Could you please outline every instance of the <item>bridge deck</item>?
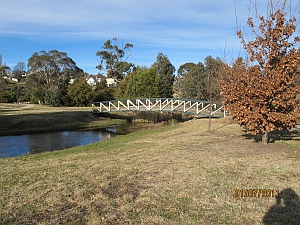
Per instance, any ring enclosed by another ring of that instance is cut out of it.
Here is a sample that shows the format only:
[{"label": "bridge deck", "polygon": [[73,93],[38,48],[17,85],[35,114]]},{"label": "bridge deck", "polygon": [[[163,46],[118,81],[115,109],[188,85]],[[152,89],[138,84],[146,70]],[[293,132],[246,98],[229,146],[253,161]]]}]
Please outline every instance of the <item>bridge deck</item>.
[{"label": "bridge deck", "polygon": [[186,99],[172,98],[140,98],[136,99],[128,99],[97,102],[92,103],[92,113],[102,113],[124,111],[149,111],[172,112],[178,112],[188,114],[193,114],[205,116],[209,116],[209,115],[217,117],[224,117],[225,113],[223,105],[219,103],[210,103],[206,101]]}]

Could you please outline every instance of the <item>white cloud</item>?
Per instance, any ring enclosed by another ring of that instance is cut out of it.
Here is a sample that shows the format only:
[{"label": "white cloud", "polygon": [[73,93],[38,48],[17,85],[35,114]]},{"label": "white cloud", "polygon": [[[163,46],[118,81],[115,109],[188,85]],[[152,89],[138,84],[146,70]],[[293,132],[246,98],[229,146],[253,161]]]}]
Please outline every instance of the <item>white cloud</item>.
[{"label": "white cloud", "polygon": [[234,1],[225,1],[213,0],[209,1],[181,0],[150,1],[130,0],[126,1],[120,0],[116,0],[112,1],[106,0],[97,1],[93,0],[66,0],[62,1],[58,0],[24,0],[22,1],[16,0],[5,1],[3,6],[0,10],[0,19],[2,23],[0,27],[2,34],[12,35],[29,36],[33,35],[33,38],[41,38],[54,37],[63,39],[67,39],[71,37],[74,39],[107,39],[115,36],[134,41],[137,40],[142,40],[149,44],[178,46],[191,45],[202,45],[201,42],[208,42],[207,46],[213,47],[216,43],[224,42],[230,35],[234,36],[234,8]]},{"label": "white cloud", "polygon": [[[25,0],[21,1],[17,0],[5,1],[0,10],[0,17],[2,24],[6,24],[5,30],[17,28],[25,31],[30,26],[37,29],[40,28],[50,27],[78,29],[80,31],[88,31],[104,29],[109,29],[113,30],[117,28],[123,30],[128,29],[132,30],[135,26],[139,26],[156,22],[156,25],[161,26],[165,23],[169,24],[174,22],[173,26],[176,27],[176,23],[186,23],[186,27],[191,23],[198,23],[201,21],[205,21],[210,24],[224,21],[222,13],[224,4],[218,0],[213,0],[208,4],[212,6],[207,8],[207,1],[187,1],[189,0],[179,1],[170,0],[162,1],[146,1],[133,0],[125,1],[117,0],[113,1],[101,0],[102,1],[82,0],[72,1],[66,0],[62,1],[58,0]],[[232,3],[226,6],[234,5],[232,0]]]}]

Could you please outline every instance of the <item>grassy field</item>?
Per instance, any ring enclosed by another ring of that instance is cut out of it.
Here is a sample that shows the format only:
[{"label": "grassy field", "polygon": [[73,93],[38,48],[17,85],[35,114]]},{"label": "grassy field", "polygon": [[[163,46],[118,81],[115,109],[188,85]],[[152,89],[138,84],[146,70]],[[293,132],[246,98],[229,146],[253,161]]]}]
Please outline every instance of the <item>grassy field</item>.
[{"label": "grassy field", "polygon": [[27,133],[45,132],[52,131],[86,129],[97,129],[106,127],[113,124],[124,123],[124,120],[116,119],[112,120],[108,118],[95,117],[91,112],[91,107],[54,107],[39,105],[31,105],[7,104],[2,103],[0,106],[0,135],[15,135]]},{"label": "grassy field", "polygon": [[[195,119],[183,123],[121,136],[102,142],[60,151],[7,159],[0,159],[0,224],[196,224],[263,224],[263,220],[272,218],[278,222],[282,219],[288,222],[299,215],[300,203],[295,201],[291,211],[285,211],[286,207],[277,205],[275,197],[235,197],[235,189],[268,189],[281,191],[286,188],[291,188],[296,194],[300,195],[300,145],[298,132],[286,133],[282,136],[277,133],[272,135],[272,143],[268,145],[257,144],[252,137],[245,135],[242,128],[232,122],[229,118],[213,120],[212,132],[207,131],[208,119]],[[283,136],[285,140],[278,140]]]}]

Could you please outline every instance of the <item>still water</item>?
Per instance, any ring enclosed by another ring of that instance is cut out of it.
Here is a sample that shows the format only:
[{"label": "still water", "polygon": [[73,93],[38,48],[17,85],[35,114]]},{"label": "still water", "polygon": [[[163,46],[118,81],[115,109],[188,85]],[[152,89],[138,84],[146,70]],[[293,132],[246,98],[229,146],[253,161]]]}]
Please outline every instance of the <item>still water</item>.
[{"label": "still water", "polygon": [[117,136],[115,127],[105,129],[96,131],[67,131],[57,132],[41,133],[24,135],[12,136],[0,136],[0,158],[7,157],[12,157],[37,153],[43,152],[47,151],[60,150],[77,146],[85,145],[90,143],[103,141]]}]

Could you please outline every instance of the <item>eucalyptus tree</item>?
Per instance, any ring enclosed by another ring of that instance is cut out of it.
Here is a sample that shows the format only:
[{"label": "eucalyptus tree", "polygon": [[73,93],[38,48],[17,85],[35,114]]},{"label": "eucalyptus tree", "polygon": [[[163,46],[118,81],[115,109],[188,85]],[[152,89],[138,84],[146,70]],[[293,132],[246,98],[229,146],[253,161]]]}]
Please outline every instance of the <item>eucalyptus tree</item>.
[{"label": "eucalyptus tree", "polygon": [[220,77],[225,74],[225,68],[224,70],[225,65],[220,58],[216,57],[218,58],[215,59],[210,56],[207,56],[204,61],[205,69],[204,71],[205,75],[205,88],[203,92],[204,98],[205,100],[217,102],[215,101],[221,101]]},{"label": "eucalyptus tree", "polygon": [[53,50],[48,52],[44,51],[36,52],[29,58],[28,63],[28,78],[27,86],[28,90],[32,97],[32,100],[42,103],[48,103],[52,105],[61,105],[65,104],[65,97],[67,93],[68,84],[70,80],[70,77],[75,76],[79,73],[83,73],[83,71],[77,67],[76,63],[64,52],[60,52],[56,50]]},{"label": "eucalyptus tree", "polygon": [[174,86],[174,90],[178,96],[179,97],[193,99],[199,99],[203,100],[205,91],[204,92],[205,85],[205,81],[204,64],[200,62],[198,63],[189,62],[184,64],[180,66],[177,72],[177,77],[176,75]]},{"label": "eucalyptus tree", "polygon": [[13,71],[13,75],[16,79],[21,80],[23,74],[26,73],[26,64],[23,62],[18,62],[14,68]]},{"label": "eucalyptus tree", "polygon": [[129,74],[133,70],[134,66],[134,64],[127,62],[127,58],[128,59],[130,55],[130,51],[133,47],[133,44],[128,43],[124,44],[123,41],[116,37],[111,40],[109,38],[104,44],[101,51],[97,51],[96,56],[100,56],[100,63],[95,67],[101,71],[103,71],[107,72],[107,76],[114,79],[118,82],[119,82],[124,79],[125,76]]}]

